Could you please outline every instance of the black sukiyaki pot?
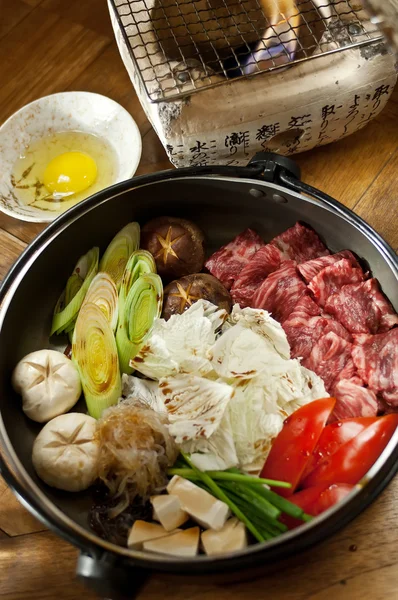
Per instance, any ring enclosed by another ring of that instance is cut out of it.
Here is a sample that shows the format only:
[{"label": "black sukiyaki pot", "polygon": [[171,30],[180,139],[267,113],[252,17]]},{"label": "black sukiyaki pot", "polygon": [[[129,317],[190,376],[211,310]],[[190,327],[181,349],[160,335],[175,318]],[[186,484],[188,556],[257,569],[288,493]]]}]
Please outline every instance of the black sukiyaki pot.
[{"label": "black sukiyaki pot", "polygon": [[298,221],[312,226],[333,253],[349,247],[378,280],[385,294],[398,311],[398,260],[396,254],[369,225],[335,200],[301,182],[298,168],[291,160],[275,155],[259,154],[245,167],[195,167],[143,176],[115,185],[78,204],[49,225],[26,249],[4,280],[0,292],[0,465],[2,475],[27,508],[46,525],[81,550],[77,568],[77,575],[104,597],[131,598],[152,571],[178,577],[208,574],[217,579],[228,573],[255,568],[287,557],[331,535],[365,509],[391,480],[398,467],[398,430],[356,490],[334,507],[308,523],[269,541],[249,546],[240,552],[218,557],[197,556],[191,559],[180,559],[123,548],[101,539],[90,529],[87,518],[91,502],[91,491],[73,494],[49,488],[37,477],[31,462],[32,444],[41,427],[27,418],[21,410],[21,401],[11,387],[11,373],[17,362],[29,352],[47,347],[53,309],[77,258],[96,245],[103,251],[114,235],[128,222],[137,221],[141,224],[157,216],[168,215],[190,219],[202,228],[206,236],[206,250],[208,255],[249,226],[267,241]]}]

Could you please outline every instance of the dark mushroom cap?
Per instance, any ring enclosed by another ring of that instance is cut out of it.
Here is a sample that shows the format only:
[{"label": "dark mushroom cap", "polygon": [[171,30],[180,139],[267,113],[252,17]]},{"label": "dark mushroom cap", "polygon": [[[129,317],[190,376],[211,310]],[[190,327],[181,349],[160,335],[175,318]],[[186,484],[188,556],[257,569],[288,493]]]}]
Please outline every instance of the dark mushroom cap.
[{"label": "dark mushroom cap", "polygon": [[195,273],[183,277],[168,284],[164,290],[164,300],[162,317],[167,320],[174,314],[181,314],[191,306],[195,302],[200,299],[206,300],[229,312],[230,312],[232,305],[231,295],[221,282],[212,275],[203,273]]},{"label": "dark mushroom cap", "polygon": [[197,225],[190,221],[174,217],[158,217],[145,224],[141,232],[141,248],[148,250],[154,257],[159,275],[166,281],[178,278],[188,274],[199,272],[203,268],[204,260],[204,235]]}]

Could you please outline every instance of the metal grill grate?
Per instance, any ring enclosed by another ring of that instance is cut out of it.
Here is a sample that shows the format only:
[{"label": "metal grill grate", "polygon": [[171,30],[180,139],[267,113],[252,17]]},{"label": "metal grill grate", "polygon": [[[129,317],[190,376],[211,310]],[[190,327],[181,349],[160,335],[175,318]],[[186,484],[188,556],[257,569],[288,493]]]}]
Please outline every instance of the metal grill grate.
[{"label": "metal grill grate", "polygon": [[295,4],[290,0],[227,0],[109,0],[112,5],[122,33],[137,71],[137,75],[151,102],[175,101],[199,91],[225,84],[229,81],[288,68],[296,64],[345,50],[385,41],[384,37],[363,9],[360,0],[297,0]]}]

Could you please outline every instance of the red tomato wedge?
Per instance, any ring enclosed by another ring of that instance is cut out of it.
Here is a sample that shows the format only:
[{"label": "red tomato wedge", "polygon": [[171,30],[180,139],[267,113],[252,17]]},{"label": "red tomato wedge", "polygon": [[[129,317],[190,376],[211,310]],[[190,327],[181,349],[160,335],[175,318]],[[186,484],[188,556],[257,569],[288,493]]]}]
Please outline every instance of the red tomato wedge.
[{"label": "red tomato wedge", "polygon": [[285,420],[283,428],[276,438],[261,473],[261,477],[289,482],[293,486],[289,489],[279,488],[275,490],[279,495],[287,497],[293,494],[301,478],[310,457],[319,439],[323,429],[335,405],[335,398],[326,398],[314,401],[301,407]]},{"label": "red tomato wedge", "polygon": [[[293,494],[288,500],[302,508],[304,512],[310,515],[317,516],[331,507],[347,495],[356,486],[349,484],[334,484],[330,486],[322,485],[314,486]],[[303,524],[300,520],[284,515],[279,519],[291,529]]]},{"label": "red tomato wedge", "polygon": [[359,417],[331,423],[325,427],[313,452],[308,462],[302,477],[304,479],[325,459],[331,456],[340,449],[340,447],[349,441],[364,430],[368,426],[377,421],[378,417]]},{"label": "red tomato wedge", "polygon": [[377,418],[376,422],[370,425],[344,445],[331,456],[325,459],[301,482],[301,486],[305,488],[317,485],[326,484],[330,485],[336,482],[351,484],[356,484],[367,472],[377,459],[386,446],[398,425],[398,414],[391,414]]}]

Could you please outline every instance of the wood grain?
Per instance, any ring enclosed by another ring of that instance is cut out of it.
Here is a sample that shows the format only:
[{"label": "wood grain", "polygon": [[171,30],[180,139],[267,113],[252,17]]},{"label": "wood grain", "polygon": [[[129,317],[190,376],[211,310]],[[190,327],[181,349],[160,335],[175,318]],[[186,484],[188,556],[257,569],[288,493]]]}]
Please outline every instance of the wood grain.
[{"label": "wood grain", "polygon": [[366,589],[368,594],[371,594],[372,600],[384,600],[387,598],[396,598],[398,587],[398,570],[395,563],[379,568],[372,568],[368,571],[360,573],[347,580],[326,588],[311,596],[311,600],[328,600],[332,597],[342,600],[350,600],[363,597],[363,590]]},{"label": "wood grain", "polygon": [[7,488],[7,484],[5,482],[0,475],[0,500],[3,493]]},{"label": "wood grain", "polygon": [[398,94],[396,89],[394,95],[383,112],[364,129],[334,144],[321,147],[302,154],[295,157],[302,170],[302,177],[304,181],[321,189],[350,208],[354,208],[362,196],[371,186],[397,148],[398,132]]},{"label": "wood grain", "polygon": [[77,23],[88,29],[95,31],[101,35],[112,37],[112,29],[106,1],[90,0],[70,0],[66,3],[65,0],[42,0],[40,4],[40,8],[56,13],[69,22]]},{"label": "wood grain", "polygon": [[145,136],[143,140],[143,147],[141,161],[138,169],[137,170],[137,175],[170,169],[174,168],[168,159],[165,151],[154,130],[151,128]]},{"label": "wood grain", "polygon": [[42,0],[23,0],[24,3],[33,7],[35,7],[39,6],[40,3],[44,1]]},{"label": "wood grain", "polygon": [[[114,42],[105,0],[0,0],[0,122],[24,104],[44,94],[70,89],[93,91],[114,98],[135,117],[143,138],[142,158],[137,175],[171,168],[164,150],[148,121],[135,94]],[[226,585],[213,585],[206,576],[196,583],[154,574],[139,595],[139,600],[244,600],[250,597],[278,600],[398,600],[398,477],[371,507],[343,530],[314,548],[274,566],[266,576]],[[370,222],[398,250],[398,177],[398,88],[382,114],[365,129],[339,142],[295,157],[302,169],[303,179],[331,194]],[[48,531],[23,508],[0,478],[0,598],[6,600],[68,600],[93,599],[97,597],[73,579],[77,550]],[[0,280],[31,240],[43,229],[45,225],[25,223],[0,213]]]},{"label": "wood grain", "polygon": [[51,600],[57,599],[68,600],[77,600],[81,598],[93,600],[97,597],[74,580],[74,569],[77,553],[74,548],[51,533],[45,532],[0,540],[0,598],[8,600]]},{"label": "wood grain", "polygon": [[397,253],[398,249],[398,179],[397,175],[398,171],[398,150],[393,156],[378,176],[374,183],[359,201],[354,210],[380,233],[393,248]]},{"label": "wood grain", "polygon": [[2,55],[0,97],[0,121],[4,120],[17,109],[40,96],[64,90],[105,48],[110,43],[107,38],[84,28],[57,15],[43,10],[39,7],[34,10],[5,36],[0,41],[0,55]]},{"label": "wood grain", "polygon": [[36,236],[39,233],[44,230],[46,225],[41,223],[29,223],[16,219],[5,214],[0,212],[0,230],[4,230],[6,231],[20,240],[26,243],[30,243]]},{"label": "wood grain", "polygon": [[[112,44],[81,73],[74,80],[70,85],[68,89],[75,90],[81,90],[93,92],[109,96],[123,106],[134,118],[140,130],[141,135],[145,135],[148,131],[152,129],[147,119],[144,111],[136,95],[127,72],[124,68],[119,52],[115,44]],[[119,67],[115,69],[115,65]]]},{"label": "wood grain", "polygon": [[9,0],[0,0],[0,39],[4,36],[29,14],[32,8],[24,2],[19,0],[13,0],[12,4]]},{"label": "wood grain", "polygon": [[0,230],[0,278],[3,279],[5,275],[18,256],[19,256],[26,246],[26,244],[22,242],[17,238],[7,232],[3,230]]}]

